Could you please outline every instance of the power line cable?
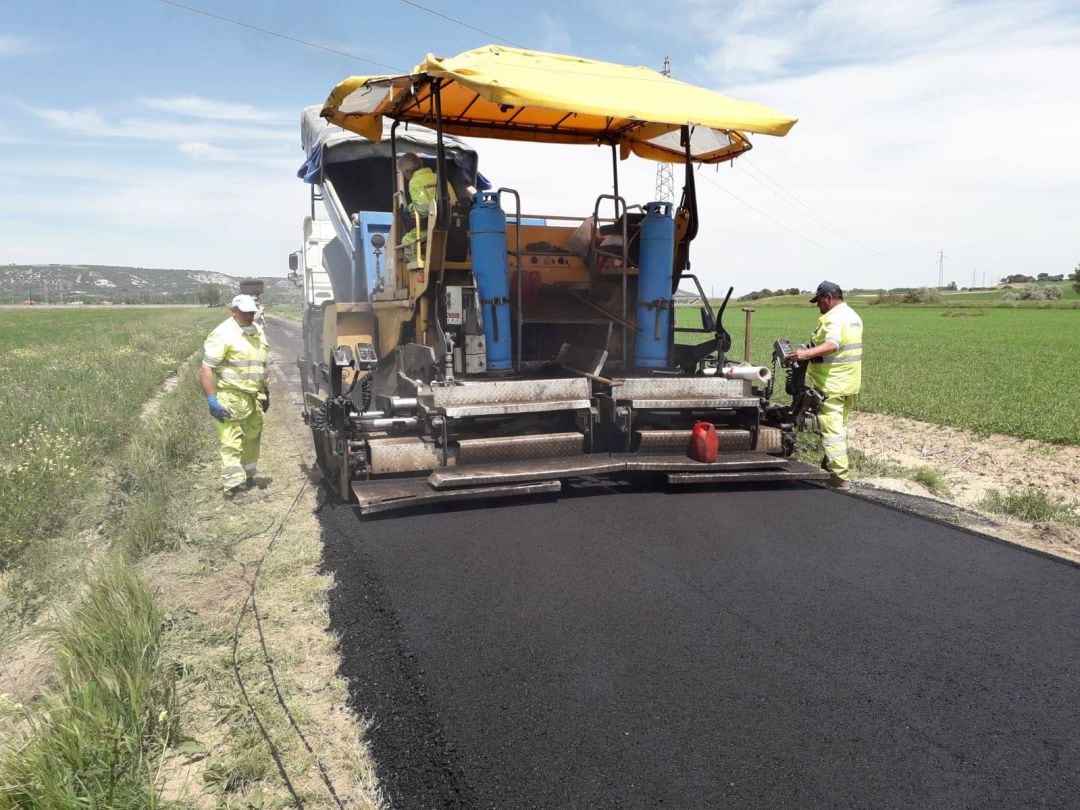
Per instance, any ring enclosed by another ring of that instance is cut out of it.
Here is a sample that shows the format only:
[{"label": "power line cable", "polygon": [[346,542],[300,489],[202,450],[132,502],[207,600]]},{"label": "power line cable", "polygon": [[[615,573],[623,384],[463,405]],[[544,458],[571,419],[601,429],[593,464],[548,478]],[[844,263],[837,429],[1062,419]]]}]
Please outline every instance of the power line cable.
[{"label": "power line cable", "polygon": [[422,5],[411,0],[399,0],[404,4],[416,8],[434,16],[441,18],[469,30],[488,36],[517,48],[523,49],[527,49],[525,45],[521,45],[492,33],[476,27],[448,15],[439,12]]},{"label": "power line cable", "polygon": [[[880,252],[836,226],[791,192],[762,169],[745,158],[735,162],[736,167],[742,169],[747,176],[762,186],[792,207],[811,218],[831,232],[852,242],[865,250],[889,261],[895,261],[894,258]],[[759,174],[773,186],[768,185],[753,174]],[[747,168],[754,173],[747,172]]]},{"label": "power line cable", "polygon": [[[613,21],[609,18],[605,18],[586,9],[575,3],[570,0],[562,0],[563,5],[568,6],[579,13],[587,15],[600,22],[605,26],[611,26]],[[624,26],[619,26],[620,33],[627,38],[636,42],[651,51],[657,55],[661,54],[655,43],[649,43],[627,31]],[[665,53],[663,58],[667,59],[667,54]]]},{"label": "power line cable", "polygon": [[704,179],[721,191],[734,199],[744,206],[755,212],[800,238],[814,245],[819,248],[838,256],[846,260],[851,261],[850,257],[816,241],[749,203],[716,182],[706,174],[701,174]]},{"label": "power line cable", "polygon": [[[400,73],[406,72],[398,67],[325,46],[238,20],[180,3],[175,0],[159,0],[159,2],[214,19],[291,42],[378,66]],[[807,242],[847,260],[849,257],[805,235],[742,199],[707,176],[703,175],[708,182],[746,207]],[[410,0],[399,0],[403,3],[472,31],[488,36],[517,48],[528,49],[524,46]],[[846,237],[883,258],[890,259],[830,225],[825,225],[835,232]],[[826,222],[794,196],[782,188],[776,181],[771,181],[812,215]],[[768,177],[762,170],[752,167],[757,171]],[[659,81],[665,81],[667,76],[660,76]]]},{"label": "power line cable", "polygon": [[363,57],[344,51],[325,46],[289,35],[281,33],[180,3],[173,0],[159,0],[161,3],[179,8],[192,13],[201,15],[257,32],[298,44],[388,69],[396,73],[404,73],[405,71],[397,67]]},{"label": "power line cable", "polygon": [[[302,39],[180,3],[175,0],[159,0],[159,2],[253,31],[326,52],[385,68],[398,75],[408,74],[409,70],[308,41]],[[458,25],[485,35],[517,48],[529,51],[528,47],[503,38],[493,33],[472,26],[457,19],[425,7],[410,0],[400,0],[404,3]],[[605,73],[593,73],[573,70],[572,75],[576,76],[587,75],[619,80],[640,82],[644,81],[665,82],[666,78],[659,74],[654,78],[638,76],[611,76]],[[519,65],[519,69],[528,69],[540,71],[550,74],[561,72],[556,68],[548,66]]]}]

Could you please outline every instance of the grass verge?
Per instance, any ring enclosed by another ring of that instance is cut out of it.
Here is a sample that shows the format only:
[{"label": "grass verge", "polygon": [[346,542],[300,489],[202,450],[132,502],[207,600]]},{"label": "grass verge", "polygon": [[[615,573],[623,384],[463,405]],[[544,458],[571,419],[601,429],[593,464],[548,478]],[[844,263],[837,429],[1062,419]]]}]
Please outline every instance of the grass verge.
[{"label": "grass verge", "polygon": [[53,540],[96,499],[102,468],[140,432],[139,407],[153,394],[169,373],[196,351],[208,331],[225,316],[222,310],[177,309],[133,310],[6,311],[0,326],[0,411],[0,512],[0,572],[27,568],[46,570],[55,563]]},{"label": "grass verge", "polygon": [[1080,515],[1077,504],[1036,489],[1030,489],[1025,491],[1006,493],[993,489],[977,504],[977,508],[990,512],[1014,517],[1029,523],[1044,523],[1055,522],[1080,527]]},{"label": "grass verge", "polygon": [[[181,545],[150,555],[143,568],[158,588],[172,621],[165,639],[166,654],[178,665],[177,704],[185,746],[166,754],[161,777],[162,798],[201,807],[280,807],[296,805],[280,773],[283,769],[300,800],[308,807],[338,807],[327,782],[347,807],[383,808],[373,763],[362,738],[366,725],[349,710],[347,684],[337,673],[340,662],[334,637],[328,633],[327,593],[332,577],[318,573],[322,550],[321,528],[314,512],[318,506],[318,489],[311,485],[303,453],[310,452],[297,411],[277,405],[267,415],[258,486],[234,502],[223,502],[218,491],[215,464],[208,461],[197,483],[179,495],[186,526]],[[243,610],[257,569],[254,593],[258,608]],[[237,677],[243,680],[250,708],[238,692]]]},{"label": "grass verge", "polygon": [[[908,479],[920,484],[937,497],[948,497],[950,493],[945,474],[937,468],[930,466],[905,466],[889,460],[869,455],[849,445],[848,450],[850,469],[854,479],[879,477]],[[799,460],[812,465],[820,464],[822,457],[820,439],[815,433],[801,432],[798,437],[796,456]]]},{"label": "grass verge", "polygon": [[0,808],[55,808],[68,807],[151,808],[159,805],[155,782],[163,756],[176,731],[174,704],[175,671],[163,654],[164,616],[151,587],[138,570],[136,560],[149,552],[176,544],[183,518],[169,509],[177,474],[199,455],[204,442],[195,427],[198,399],[194,361],[181,370],[182,384],[162,400],[154,417],[132,429],[131,440],[114,461],[99,509],[105,542],[83,574],[64,582],[69,592],[79,594],[73,605],[54,604],[51,618],[35,629],[52,660],[55,685],[31,707],[20,707],[21,718],[5,743],[0,761]]},{"label": "grass verge", "polygon": [[86,578],[84,597],[44,628],[44,637],[57,669],[58,686],[26,715],[28,727],[0,761],[0,807],[27,810],[90,807],[140,810],[157,806],[153,776],[172,731],[173,677],[160,660],[162,617],[149,588],[122,555],[114,554],[98,563]]}]

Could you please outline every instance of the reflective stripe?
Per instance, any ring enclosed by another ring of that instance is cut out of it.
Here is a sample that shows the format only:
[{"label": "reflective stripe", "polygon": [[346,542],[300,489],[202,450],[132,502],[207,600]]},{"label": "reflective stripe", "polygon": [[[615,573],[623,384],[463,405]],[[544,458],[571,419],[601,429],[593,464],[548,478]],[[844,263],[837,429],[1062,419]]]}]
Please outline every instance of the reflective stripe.
[{"label": "reflective stripe", "polygon": [[244,468],[239,465],[233,465],[235,466],[223,467],[221,471],[223,477],[227,477],[233,475],[244,472]]},{"label": "reflective stripe", "polygon": [[825,457],[831,461],[842,458],[846,459],[847,457],[846,447],[841,453],[834,449],[825,448],[824,453]]},{"label": "reflective stripe", "polygon": [[806,371],[808,384],[830,396],[845,396],[857,393],[861,386],[861,373],[862,323],[857,314],[847,304],[841,303],[822,316],[811,338],[813,344],[820,345],[826,340],[836,346],[836,350],[810,364]]},{"label": "reflective stripe", "polygon": [[820,358],[820,363],[856,363],[861,362],[861,353],[850,357],[839,357],[835,355],[831,355]]},{"label": "reflective stripe", "polygon": [[211,368],[217,368],[221,363],[221,358],[212,358],[204,357],[203,364]]},{"label": "reflective stripe", "polygon": [[228,360],[220,363],[221,367],[236,368],[263,368],[267,364],[262,360],[244,360],[236,359],[234,360]]},{"label": "reflective stripe", "polygon": [[250,380],[254,382],[264,382],[267,378],[266,372],[233,372],[233,370],[227,368],[221,374],[221,382],[237,382],[241,380]]},{"label": "reflective stripe", "polygon": [[846,435],[838,435],[825,439],[823,439],[821,443],[823,447],[831,445],[840,444],[846,442]]},{"label": "reflective stripe", "polygon": [[254,472],[257,468],[257,461],[256,463],[246,464],[241,467],[246,472]]}]

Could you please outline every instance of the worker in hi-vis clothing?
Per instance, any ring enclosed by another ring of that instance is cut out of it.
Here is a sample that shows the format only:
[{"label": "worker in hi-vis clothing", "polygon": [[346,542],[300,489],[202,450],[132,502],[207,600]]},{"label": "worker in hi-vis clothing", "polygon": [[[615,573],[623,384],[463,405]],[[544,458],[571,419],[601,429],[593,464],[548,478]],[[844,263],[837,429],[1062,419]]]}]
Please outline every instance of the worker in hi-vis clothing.
[{"label": "worker in hi-vis clothing", "polygon": [[[407,183],[410,201],[408,207],[409,213],[418,213],[424,220],[428,215],[431,204],[437,201],[438,196],[437,191],[438,186],[436,173],[430,168],[424,165],[420,157],[409,151],[398,158],[397,165]],[[406,246],[407,260],[412,261],[415,256],[415,244],[421,237],[419,229],[415,227],[403,237],[401,244]],[[452,185],[447,182],[447,190],[451,205],[456,204],[457,196]]]},{"label": "worker in hi-vis clothing", "polygon": [[231,316],[215,328],[206,339],[201,374],[201,383],[211,414],[217,421],[222,467],[221,473],[225,498],[231,498],[244,487],[253,485],[259,457],[263,417],[270,404],[268,385],[269,348],[263,327],[255,322],[257,304],[253,296],[241,294],[234,297],[231,303]]},{"label": "worker in hi-vis clothing", "polygon": [[849,465],[847,443],[847,425],[861,386],[862,322],[858,314],[844,302],[842,289],[834,282],[822,281],[810,302],[817,304],[821,316],[808,348],[801,348],[789,353],[789,358],[809,363],[806,376],[807,384],[819,391],[824,398],[818,409],[817,418],[824,454],[823,466],[830,474],[829,485],[841,489],[849,489]]}]

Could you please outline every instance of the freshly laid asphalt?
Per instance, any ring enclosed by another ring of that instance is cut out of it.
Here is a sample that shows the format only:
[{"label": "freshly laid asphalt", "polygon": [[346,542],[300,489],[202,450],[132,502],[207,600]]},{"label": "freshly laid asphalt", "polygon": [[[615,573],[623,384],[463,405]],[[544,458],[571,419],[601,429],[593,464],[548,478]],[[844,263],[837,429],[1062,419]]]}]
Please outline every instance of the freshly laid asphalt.
[{"label": "freshly laid asphalt", "polygon": [[1080,571],[1073,566],[809,484],[701,491],[586,488],[553,498],[369,518],[328,501],[319,511],[324,527],[324,567],[335,576],[330,608],[355,709],[376,722],[369,735],[383,788],[395,808],[658,807],[1080,807]]}]

